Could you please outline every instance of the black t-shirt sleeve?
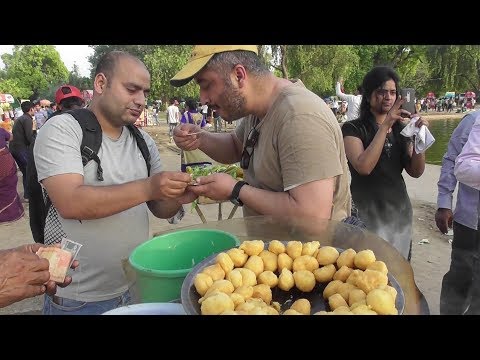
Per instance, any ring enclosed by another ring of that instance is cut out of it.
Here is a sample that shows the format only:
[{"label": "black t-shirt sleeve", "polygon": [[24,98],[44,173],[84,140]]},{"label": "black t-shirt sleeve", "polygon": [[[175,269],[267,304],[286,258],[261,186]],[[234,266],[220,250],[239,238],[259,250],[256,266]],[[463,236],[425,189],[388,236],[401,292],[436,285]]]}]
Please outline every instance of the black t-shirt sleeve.
[{"label": "black t-shirt sleeve", "polygon": [[347,123],[344,123],[342,127],[341,126],[343,137],[350,136],[356,137],[361,139],[361,136],[359,131],[357,127],[353,124],[349,122],[345,122]]}]

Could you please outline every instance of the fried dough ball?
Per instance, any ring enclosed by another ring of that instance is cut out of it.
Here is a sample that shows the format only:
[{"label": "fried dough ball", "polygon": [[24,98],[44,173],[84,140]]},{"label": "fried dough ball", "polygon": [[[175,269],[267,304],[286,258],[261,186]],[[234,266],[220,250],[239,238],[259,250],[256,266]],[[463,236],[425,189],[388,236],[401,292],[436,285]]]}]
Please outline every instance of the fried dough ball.
[{"label": "fried dough ball", "polygon": [[272,252],[271,252],[267,250],[263,250],[259,255],[259,256],[262,260],[264,264],[264,271],[270,271],[274,272],[277,271],[278,265],[278,256]]},{"label": "fried dough ball", "polygon": [[278,286],[279,288],[284,291],[289,291],[295,285],[295,281],[292,272],[286,268],[283,268],[279,276],[278,281],[279,279]]},{"label": "fried dough ball", "polygon": [[288,243],[287,241],[286,252],[294,261],[297,257],[301,256],[303,247],[302,243],[299,241],[289,241]]},{"label": "fried dough ball", "polygon": [[355,256],[354,260],[354,264],[356,268],[363,270],[367,269],[367,267],[371,264],[376,261],[376,259],[375,255],[372,250],[367,249],[365,250],[359,251]]},{"label": "fried dough ball", "polygon": [[312,291],[316,284],[315,278],[313,274],[313,273],[307,270],[301,270],[293,273],[294,281],[295,281],[295,285],[300,291],[304,292],[308,292]]},{"label": "fried dough ball", "polygon": [[363,276],[363,271],[359,269],[354,269],[356,270],[353,270],[347,279],[346,282],[349,283],[356,285],[357,279]]},{"label": "fried dough ball", "polygon": [[350,310],[352,310],[359,306],[363,305],[367,305],[366,302],[366,296],[365,299],[362,300],[358,300],[360,301],[354,303],[350,306]]},{"label": "fried dough ball", "polygon": [[249,269],[255,273],[255,276],[257,276],[264,271],[264,264],[262,259],[257,255],[251,255],[245,264],[243,268],[245,269]]},{"label": "fried dough ball", "polygon": [[293,260],[289,255],[285,253],[282,253],[278,255],[278,271],[280,271],[280,272],[285,268],[289,270],[292,270]]},{"label": "fried dough ball", "polygon": [[235,289],[233,285],[230,281],[221,279],[223,280],[220,280],[214,281],[210,288],[206,292],[205,296],[207,296],[212,292],[216,290],[229,294],[233,293]]},{"label": "fried dough ball", "polygon": [[333,277],[334,280],[339,280],[343,282],[347,282],[346,281],[351,273],[352,273],[353,269],[346,266],[343,266],[337,270]]},{"label": "fried dough ball", "polygon": [[296,310],[298,312],[305,315],[310,315],[311,311],[311,306],[310,302],[306,299],[304,298],[302,298],[297,300],[291,305],[290,309]]},{"label": "fried dough ball", "polygon": [[397,294],[397,290],[393,287],[389,285],[385,285],[380,287],[379,288],[388,292],[392,296],[394,303],[396,300]]},{"label": "fried dough ball", "polygon": [[317,259],[312,256],[308,255],[302,255],[294,259],[292,266],[293,271],[307,270],[311,272],[312,272],[320,267],[319,266]]},{"label": "fried dough ball", "polygon": [[245,298],[240,294],[235,292],[230,294],[229,295],[234,304],[235,309],[238,305],[239,305],[245,302]]},{"label": "fried dough ball", "polygon": [[367,266],[367,269],[371,270],[375,270],[380,272],[386,275],[388,274],[388,269],[386,265],[383,261],[379,261],[377,260]]},{"label": "fried dough ball", "polygon": [[288,309],[281,315],[303,315],[303,314],[293,309]]},{"label": "fried dough ball", "polygon": [[251,256],[260,254],[260,252],[264,250],[264,242],[261,240],[250,240],[248,241],[244,241],[239,247],[239,249],[244,250],[245,253],[249,256]]},{"label": "fried dough ball", "polygon": [[216,263],[216,264],[205,267],[202,271],[202,273],[209,275],[212,279],[213,281],[220,280],[225,278],[225,272],[223,269],[220,264]]},{"label": "fried dough ball", "polygon": [[207,291],[209,288],[213,283],[213,279],[208,275],[204,273],[199,273],[195,276],[194,281],[194,285],[196,290],[200,296],[204,296]]},{"label": "fried dough ball", "polygon": [[329,315],[330,313],[324,310],[320,310],[322,311],[319,311],[313,314],[314,315]]},{"label": "fried dough ball", "polygon": [[349,309],[347,306],[340,306],[334,310],[331,314],[334,315],[353,315],[353,314]]},{"label": "fried dough ball", "polygon": [[234,292],[232,293],[241,295],[244,299],[245,301],[253,296],[253,286],[241,286],[237,288],[236,288]]},{"label": "fried dough ball", "polygon": [[355,285],[362,290],[368,295],[371,290],[384,286],[388,284],[388,276],[378,271],[366,269],[362,274],[356,281]]},{"label": "fried dough ball", "polygon": [[345,300],[340,294],[336,293],[328,298],[328,303],[331,310],[334,310],[342,306],[342,307],[346,307],[350,312],[347,302]]},{"label": "fried dough ball", "polygon": [[239,268],[238,270],[240,271],[242,275],[243,285],[246,286],[255,286],[257,283],[256,274],[251,270],[247,268]]},{"label": "fried dough ball", "polygon": [[226,310],[219,315],[240,315],[235,311],[230,310]]},{"label": "fried dough ball", "polygon": [[329,246],[324,246],[319,249],[317,256],[317,260],[320,266],[326,266],[324,265],[334,264],[339,256],[339,253],[337,249],[333,247]]},{"label": "fried dough ball", "polygon": [[210,297],[219,293],[221,293],[221,291],[217,289],[216,289],[209,292],[207,290],[207,293],[197,301],[199,302],[197,303],[201,304],[209,297]]},{"label": "fried dough ball", "polygon": [[[251,314],[257,308],[261,308],[267,305],[265,304],[264,304],[263,300],[259,299],[255,299],[249,298],[251,299],[247,299],[244,303],[238,305],[235,309],[235,311],[239,312],[240,311],[244,312],[247,314]],[[254,300],[256,301],[251,301]]]},{"label": "fried dough ball", "polygon": [[267,313],[267,315],[279,315],[279,311],[275,308],[273,306],[269,306],[265,308],[265,310]]},{"label": "fried dough ball", "polygon": [[271,271],[264,271],[258,276],[258,280],[257,278],[259,284],[265,284],[272,288],[276,287],[278,283],[278,278],[276,274]]},{"label": "fried dough ball", "polygon": [[231,259],[234,264],[235,267],[243,267],[248,258],[248,255],[242,250],[238,248],[233,248],[229,250],[228,249],[227,253]]},{"label": "fried dough ball", "polygon": [[220,252],[216,257],[216,262],[219,263],[222,268],[226,274],[227,274],[234,269],[234,264],[230,257],[227,253],[223,252]]},{"label": "fried dough ball", "polygon": [[355,256],[357,253],[354,249],[350,248],[345,250],[341,253],[337,259],[337,267],[340,268],[343,266],[346,266],[350,268],[354,268],[354,260]]},{"label": "fried dough ball", "polygon": [[252,298],[260,298],[268,305],[271,303],[272,299],[272,293],[271,289],[268,285],[264,284],[259,284],[253,287],[253,293]]},{"label": "fried dough ball", "polygon": [[280,312],[281,308],[281,306],[279,302],[273,301],[271,304],[272,307],[278,312]]},{"label": "fried dough ball", "polygon": [[201,315],[218,315],[226,311],[234,311],[234,304],[229,295],[222,292],[219,292],[207,298],[202,302],[201,307]]},{"label": "fried dough ball", "polygon": [[369,305],[373,311],[381,315],[397,315],[398,313],[391,295],[387,291],[380,289],[374,289],[368,293],[366,299],[367,305]]},{"label": "fried dough ball", "polygon": [[336,270],[335,265],[331,264],[325,266],[323,266],[318,269],[314,270],[314,275],[317,282],[324,283],[329,282],[334,279],[333,278],[333,277],[336,272]]},{"label": "fried dough ball", "polygon": [[268,247],[268,251],[269,251],[277,255],[282,254],[280,253],[285,253],[286,249],[285,245],[281,242],[278,240],[271,240]]},{"label": "fried dough ball", "polygon": [[348,301],[349,306],[352,307],[352,305],[358,302],[363,301],[366,299],[366,293],[362,290],[358,288],[354,288],[356,289],[353,289],[349,292]]},{"label": "fried dough ball", "polygon": [[320,245],[320,242],[316,241],[310,241],[312,242],[307,242],[303,244],[302,251],[301,255],[308,255],[313,256],[315,252],[319,249]]},{"label": "fried dough ball", "polygon": [[327,299],[334,294],[337,293],[337,289],[342,283],[342,282],[338,280],[334,280],[329,283],[328,283],[323,292],[323,296],[326,300]]},{"label": "fried dough ball", "polygon": [[342,296],[345,300],[346,301],[348,301],[350,291],[357,288],[352,284],[348,283],[342,283],[337,287],[336,292]]},{"label": "fried dough ball", "polygon": [[240,268],[236,268],[231,271],[226,275],[226,279],[232,283],[235,289],[243,285],[243,278],[242,273],[240,270]]},{"label": "fried dough ball", "polygon": [[367,305],[360,305],[351,310],[352,313],[356,315],[379,315],[374,311]]}]

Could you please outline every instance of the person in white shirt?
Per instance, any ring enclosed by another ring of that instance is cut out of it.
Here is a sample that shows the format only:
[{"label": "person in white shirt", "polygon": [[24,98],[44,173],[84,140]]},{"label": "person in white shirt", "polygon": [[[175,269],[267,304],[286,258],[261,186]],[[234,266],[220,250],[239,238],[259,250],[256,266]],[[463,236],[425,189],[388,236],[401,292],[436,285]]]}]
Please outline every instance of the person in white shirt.
[{"label": "person in white shirt", "polygon": [[179,123],[180,117],[180,112],[178,108],[179,107],[174,104],[176,100],[172,98],[171,100],[170,98],[170,104],[167,109],[167,119],[169,126],[169,132],[170,142],[172,142],[173,138],[173,130],[177,125]]},{"label": "person in white shirt", "polygon": [[362,90],[361,86],[358,86],[355,94],[346,94],[342,92],[343,84],[343,78],[340,78],[336,85],[336,95],[342,100],[347,102],[347,108],[346,121],[350,121],[359,118],[359,111],[362,98]]}]

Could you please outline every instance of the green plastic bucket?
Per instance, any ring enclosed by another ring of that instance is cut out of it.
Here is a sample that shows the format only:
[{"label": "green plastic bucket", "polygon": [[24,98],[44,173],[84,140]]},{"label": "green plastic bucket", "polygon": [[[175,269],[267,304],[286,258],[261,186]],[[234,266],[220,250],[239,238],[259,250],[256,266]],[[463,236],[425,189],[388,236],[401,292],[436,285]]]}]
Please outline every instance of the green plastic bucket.
[{"label": "green plastic bucket", "polygon": [[173,232],[155,237],[136,247],[129,257],[129,261],[136,273],[137,283],[137,288],[141,302],[145,303],[152,302],[167,302],[180,299],[181,289],[183,281],[192,268],[208,256],[240,245],[240,241],[232,234],[218,230],[210,229],[193,229]]}]

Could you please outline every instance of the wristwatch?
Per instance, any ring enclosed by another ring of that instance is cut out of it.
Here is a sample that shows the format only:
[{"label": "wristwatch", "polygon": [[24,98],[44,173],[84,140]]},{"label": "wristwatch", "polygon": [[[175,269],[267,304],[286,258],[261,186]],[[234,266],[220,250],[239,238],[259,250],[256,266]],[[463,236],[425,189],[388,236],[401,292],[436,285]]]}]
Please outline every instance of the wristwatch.
[{"label": "wristwatch", "polygon": [[235,185],[230,196],[230,201],[235,205],[239,206],[243,206],[243,202],[241,201],[239,197],[240,189],[245,185],[249,185],[247,182],[243,181],[238,181]]}]

